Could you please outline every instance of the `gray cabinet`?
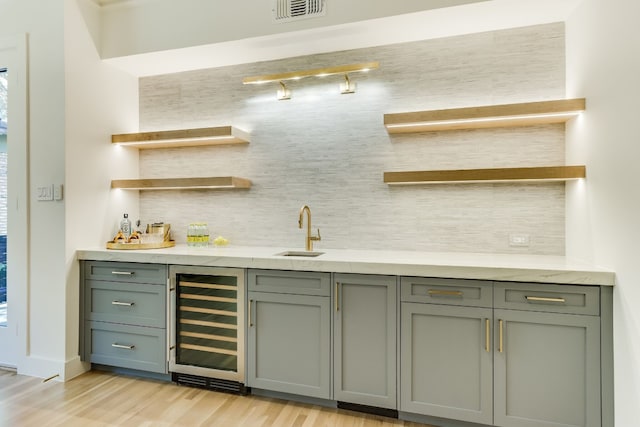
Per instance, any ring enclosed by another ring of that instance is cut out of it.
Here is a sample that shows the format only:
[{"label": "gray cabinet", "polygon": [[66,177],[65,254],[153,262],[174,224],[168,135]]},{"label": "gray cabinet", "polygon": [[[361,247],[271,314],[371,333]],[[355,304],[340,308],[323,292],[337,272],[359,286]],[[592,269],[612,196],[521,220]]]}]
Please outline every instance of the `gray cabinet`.
[{"label": "gray cabinet", "polygon": [[248,385],[255,388],[326,399],[331,399],[330,376],[331,339],[330,328],[330,273],[295,272],[263,270],[248,270],[248,344],[247,381]]},{"label": "gray cabinet", "polygon": [[167,370],[166,320],[167,280],[167,265],[87,261],[82,261],[81,306],[82,326],[80,352],[82,360],[98,364],[166,374]]},{"label": "gray cabinet", "polygon": [[486,424],[493,424],[493,376],[492,327],[493,311],[491,307],[492,282],[402,277],[401,282],[402,301],[401,306],[401,390],[400,409],[405,412]]},{"label": "gray cabinet", "polygon": [[601,425],[601,388],[599,294],[599,287],[578,286],[510,284],[495,283],[495,307],[503,307],[494,311],[496,336],[494,365],[495,375],[495,425],[507,427],[576,426],[595,427]]},{"label": "gray cabinet", "polygon": [[335,274],[334,315],[334,400],[389,409],[397,409],[396,376],[396,318],[397,288],[395,276],[374,276],[350,274]]},{"label": "gray cabinet", "polygon": [[552,427],[566,426],[601,427],[601,329],[600,287],[436,279],[402,277],[401,328],[401,410],[417,414],[506,427]]}]

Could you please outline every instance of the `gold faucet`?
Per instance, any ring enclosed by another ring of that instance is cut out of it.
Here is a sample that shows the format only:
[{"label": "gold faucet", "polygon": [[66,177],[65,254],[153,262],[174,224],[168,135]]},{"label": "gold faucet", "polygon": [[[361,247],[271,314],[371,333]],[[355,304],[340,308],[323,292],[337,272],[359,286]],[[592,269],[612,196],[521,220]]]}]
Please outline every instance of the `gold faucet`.
[{"label": "gold faucet", "polygon": [[306,204],[300,209],[299,218],[299,228],[302,229],[303,225],[303,215],[306,210],[307,216],[307,224],[306,243],[305,247],[307,251],[313,251],[313,241],[321,241],[320,230],[317,231],[317,236],[311,236],[311,213],[310,209]]}]

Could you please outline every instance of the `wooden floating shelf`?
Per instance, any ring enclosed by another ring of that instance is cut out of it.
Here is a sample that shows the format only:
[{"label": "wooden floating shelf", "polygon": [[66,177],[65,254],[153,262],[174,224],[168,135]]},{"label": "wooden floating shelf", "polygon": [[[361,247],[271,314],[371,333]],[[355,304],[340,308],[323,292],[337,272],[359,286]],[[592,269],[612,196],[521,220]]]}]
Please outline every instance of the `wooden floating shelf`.
[{"label": "wooden floating shelf", "polygon": [[446,170],[396,172],[384,172],[384,182],[390,185],[446,184],[463,183],[522,182],[557,181],[563,181],[586,178],[586,166],[554,166],[552,167],[497,168],[488,169]]},{"label": "wooden floating shelf", "polygon": [[584,98],[536,102],[472,107],[402,113],[384,114],[384,124],[390,134],[472,129],[503,127],[516,127],[542,124],[563,123],[576,116],[585,109],[586,102]]},{"label": "wooden floating shelf", "polygon": [[246,144],[250,142],[250,135],[246,132],[231,126],[216,127],[150,132],[135,133],[112,135],[112,143],[128,147],[133,147],[141,149],[168,148],[217,145]]},{"label": "wooden floating shelf", "polygon": [[144,179],[112,180],[111,184],[111,188],[117,188],[125,190],[164,190],[187,189],[249,189],[252,183],[249,179],[234,177],[204,177],[200,178],[176,178]]}]

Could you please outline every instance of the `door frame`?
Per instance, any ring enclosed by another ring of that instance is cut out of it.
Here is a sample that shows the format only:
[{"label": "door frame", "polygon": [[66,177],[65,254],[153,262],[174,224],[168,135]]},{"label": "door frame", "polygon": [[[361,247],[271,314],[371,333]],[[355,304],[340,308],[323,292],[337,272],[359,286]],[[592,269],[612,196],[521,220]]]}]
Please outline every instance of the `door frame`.
[{"label": "door frame", "polygon": [[0,352],[0,365],[18,368],[27,353],[29,269],[29,231],[28,222],[30,202],[29,193],[29,176],[28,149],[29,143],[28,120],[28,69],[27,50],[28,42],[26,34],[0,38],[0,66],[8,69],[9,89],[9,101],[8,105],[9,129],[7,136],[8,165],[7,174],[8,185],[7,214],[7,233],[17,237],[7,238],[7,273],[7,300],[11,302],[7,305],[8,323],[6,330],[0,331],[0,340],[10,340],[9,345],[0,346],[10,351],[4,353]]}]

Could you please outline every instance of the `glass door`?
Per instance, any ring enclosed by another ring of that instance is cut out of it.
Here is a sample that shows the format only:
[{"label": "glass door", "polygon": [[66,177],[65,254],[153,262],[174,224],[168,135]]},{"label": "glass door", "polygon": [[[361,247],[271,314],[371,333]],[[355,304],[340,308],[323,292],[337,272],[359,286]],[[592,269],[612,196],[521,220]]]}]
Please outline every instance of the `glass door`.
[{"label": "glass door", "polygon": [[8,120],[7,114],[8,96],[8,72],[6,68],[0,68],[0,328],[6,328],[8,320],[7,301],[7,284],[6,280],[7,264],[6,260],[7,236],[7,142]]},{"label": "glass door", "polygon": [[216,276],[185,274],[178,274],[176,278],[177,305],[176,344],[176,364],[189,365],[228,371],[237,371],[238,363],[238,312],[237,308],[238,296],[238,285],[236,276]]},{"label": "glass door", "polygon": [[27,86],[27,39],[25,34],[12,37],[0,37],[0,366],[17,367],[20,356],[26,354],[26,330],[20,326],[26,318],[28,280],[28,218],[29,202],[28,179]]},{"label": "glass door", "polygon": [[171,265],[170,269],[171,287],[170,351],[169,370],[173,373],[178,373],[243,383],[245,359],[244,342],[245,275],[243,269]]},{"label": "glass door", "polygon": [[15,366],[15,358],[15,338],[13,333],[9,307],[9,296],[7,280],[7,236],[8,232],[7,221],[8,217],[7,212],[8,189],[7,184],[7,166],[8,162],[7,137],[9,130],[8,103],[9,95],[9,72],[7,68],[2,68],[0,62],[0,350],[0,365]]}]

